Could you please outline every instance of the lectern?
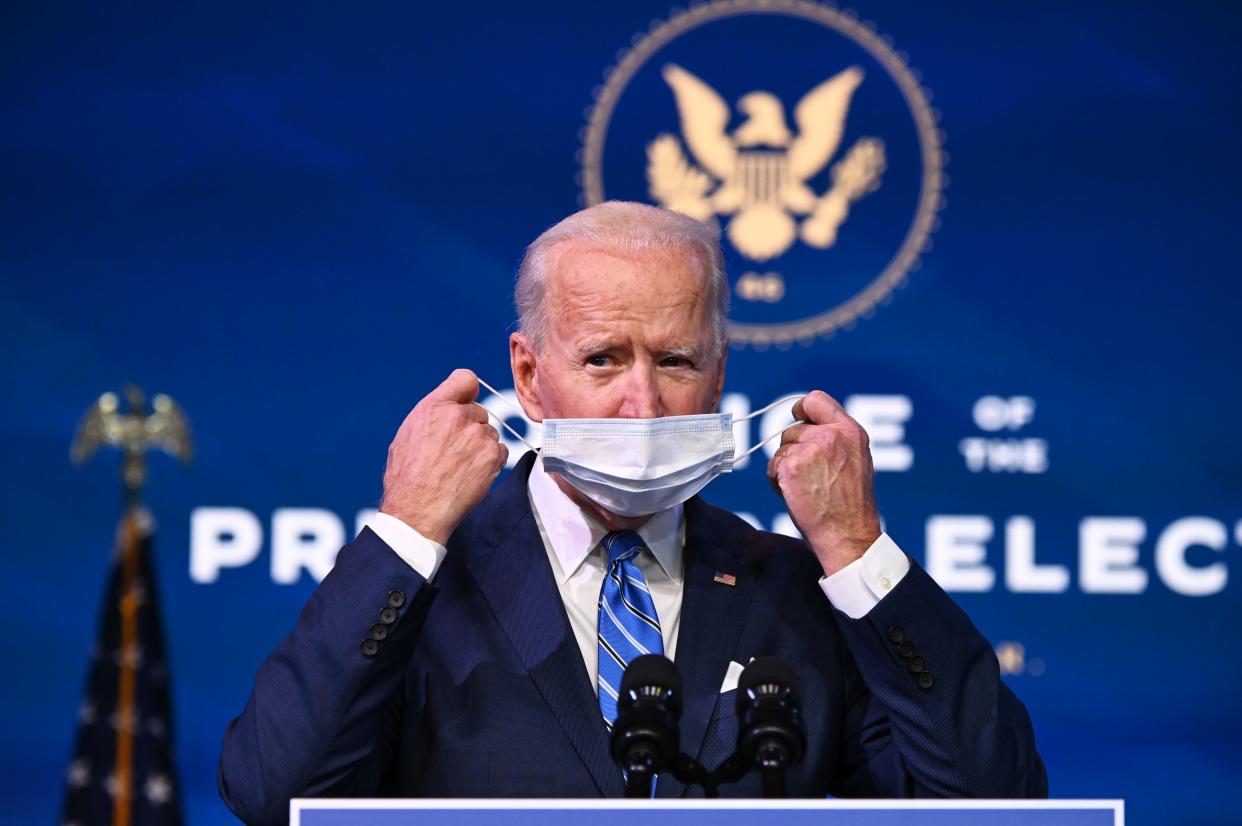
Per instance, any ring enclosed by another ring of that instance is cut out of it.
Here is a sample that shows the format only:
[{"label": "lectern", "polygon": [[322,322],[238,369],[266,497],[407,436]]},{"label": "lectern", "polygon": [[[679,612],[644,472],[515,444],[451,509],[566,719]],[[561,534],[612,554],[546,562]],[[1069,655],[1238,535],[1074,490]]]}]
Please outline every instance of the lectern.
[{"label": "lectern", "polygon": [[1119,800],[945,800],[921,801],[855,800],[496,800],[296,799],[291,802],[291,826],[577,826],[632,826],[640,815],[643,826],[945,826],[1124,826],[1124,802]]}]

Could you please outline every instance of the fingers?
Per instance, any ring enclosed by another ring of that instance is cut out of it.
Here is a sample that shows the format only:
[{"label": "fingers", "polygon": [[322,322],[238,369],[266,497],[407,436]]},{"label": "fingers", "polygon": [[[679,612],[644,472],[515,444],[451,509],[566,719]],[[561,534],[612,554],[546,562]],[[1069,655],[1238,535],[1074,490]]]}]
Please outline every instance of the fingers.
[{"label": "fingers", "polygon": [[844,409],[839,403],[825,392],[816,390],[796,402],[793,408],[793,416],[797,419],[817,424],[825,424],[849,418]]},{"label": "fingers", "polygon": [[812,426],[806,423],[800,423],[787,427],[782,433],[780,439],[780,445],[782,446],[798,442],[807,429]]},{"label": "fingers", "polygon": [[767,475],[771,486],[777,494],[783,496],[779,481],[781,463],[796,451],[800,450],[803,446],[796,442],[792,442],[787,444],[783,444],[772,456],[767,469]]},{"label": "fingers", "polygon": [[768,475],[773,478],[779,473],[779,464],[800,446],[796,443],[789,443],[781,446],[773,455],[768,466]]},{"label": "fingers", "polygon": [[778,470],[779,462],[783,457],[782,453],[787,450],[783,444],[773,455],[769,461],[767,469],[767,477],[770,485],[777,494],[783,496],[778,481]]},{"label": "fingers", "polygon": [[509,459],[509,450],[500,440],[500,436],[497,430],[489,424],[485,423],[473,423],[469,426],[469,449],[477,453],[482,467],[486,468],[493,478],[503,471]]},{"label": "fingers", "polygon": [[434,390],[428,395],[428,399],[444,402],[453,402],[467,405],[478,397],[479,385],[477,377],[471,370],[460,368],[455,370]]}]

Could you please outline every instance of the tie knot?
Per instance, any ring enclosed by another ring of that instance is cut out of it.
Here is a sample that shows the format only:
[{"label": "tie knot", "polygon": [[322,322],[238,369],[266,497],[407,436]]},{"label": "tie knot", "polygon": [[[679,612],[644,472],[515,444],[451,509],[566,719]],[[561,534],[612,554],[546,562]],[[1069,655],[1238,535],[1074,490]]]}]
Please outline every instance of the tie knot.
[{"label": "tie knot", "polygon": [[601,543],[608,556],[608,562],[610,566],[619,561],[628,561],[634,558],[645,545],[644,540],[634,531],[616,531],[606,535]]}]

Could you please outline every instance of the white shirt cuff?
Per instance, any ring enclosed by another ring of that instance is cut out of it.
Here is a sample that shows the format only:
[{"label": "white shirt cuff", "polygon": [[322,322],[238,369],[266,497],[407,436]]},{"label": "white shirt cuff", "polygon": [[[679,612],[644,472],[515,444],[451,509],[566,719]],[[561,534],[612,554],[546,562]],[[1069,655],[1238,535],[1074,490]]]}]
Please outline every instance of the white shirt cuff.
[{"label": "white shirt cuff", "polygon": [[448,550],[442,545],[425,537],[415,529],[392,515],[377,511],[365,521],[364,526],[369,528],[404,561],[427,581],[432,581]]},{"label": "white shirt cuff", "polygon": [[909,559],[886,533],[882,533],[861,557],[830,576],[820,578],[819,583],[823,591],[834,607],[853,619],[858,619],[866,615],[888,593],[896,586],[910,569]]}]

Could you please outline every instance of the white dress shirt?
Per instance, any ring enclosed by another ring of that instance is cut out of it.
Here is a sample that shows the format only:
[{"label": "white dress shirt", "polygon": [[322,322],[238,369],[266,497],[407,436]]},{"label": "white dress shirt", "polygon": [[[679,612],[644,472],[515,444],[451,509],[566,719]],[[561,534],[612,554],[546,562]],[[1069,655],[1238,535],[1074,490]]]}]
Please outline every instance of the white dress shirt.
[{"label": "white dress shirt", "polygon": [[[541,457],[536,459],[528,479],[528,495],[549,562],[592,685],[596,684],[598,648],[598,602],[606,571],[606,556],[599,543],[609,531],[577,506],[544,470]],[[655,515],[637,531],[648,547],[635,559],[648,584],[660,625],[666,656],[672,659],[675,655],[682,607],[685,527],[681,505]],[[829,577],[820,578],[821,589],[836,608],[852,618],[861,618],[895,587],[909,569],[909,560],[889,536],[883,532],[862,557]],[[448,552],[443,545],[426,538],[398,518],[378,511],[364,523],[412,568],[430,582]]]}]

